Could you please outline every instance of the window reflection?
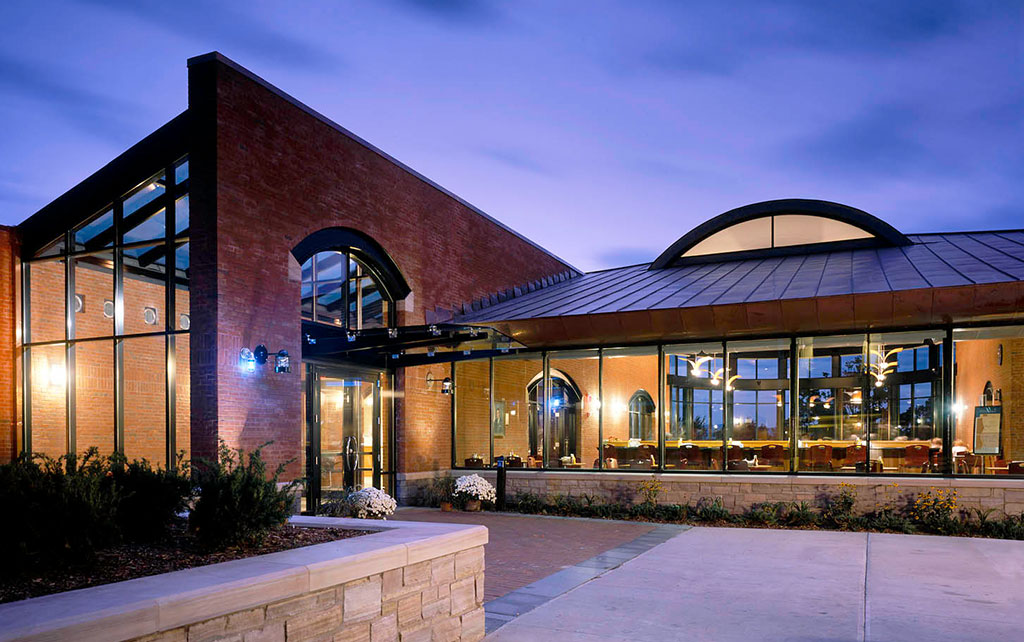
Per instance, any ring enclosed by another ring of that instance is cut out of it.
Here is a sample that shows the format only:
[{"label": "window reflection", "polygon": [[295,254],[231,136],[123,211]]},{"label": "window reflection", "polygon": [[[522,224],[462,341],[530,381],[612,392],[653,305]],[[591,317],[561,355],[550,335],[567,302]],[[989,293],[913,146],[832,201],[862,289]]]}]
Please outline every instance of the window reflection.
[{"label": "window reflection", "polygon": [[317,253],[301,265],[302,282],[301,287],[301,312],[304,319],[357,330],[386,327],[390,326],[391,304],[366,265],[354,256],[342,251],[326,251]]}]

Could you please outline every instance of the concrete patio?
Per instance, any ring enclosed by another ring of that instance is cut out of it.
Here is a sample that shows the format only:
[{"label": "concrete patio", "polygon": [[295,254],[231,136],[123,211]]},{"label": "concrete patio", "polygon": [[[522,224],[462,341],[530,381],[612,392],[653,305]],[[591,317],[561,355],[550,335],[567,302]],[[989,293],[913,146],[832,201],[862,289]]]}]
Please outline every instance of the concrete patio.
[{"label": "concrete patio", "polygon": [[1024,627],[1024,542],[903,535],[697,527],[681,533],[565,593],[536,606],[497,629],[487,640],[550,640],[586,642],[692,640],[873,640],[984,641],[1018,639]]}]

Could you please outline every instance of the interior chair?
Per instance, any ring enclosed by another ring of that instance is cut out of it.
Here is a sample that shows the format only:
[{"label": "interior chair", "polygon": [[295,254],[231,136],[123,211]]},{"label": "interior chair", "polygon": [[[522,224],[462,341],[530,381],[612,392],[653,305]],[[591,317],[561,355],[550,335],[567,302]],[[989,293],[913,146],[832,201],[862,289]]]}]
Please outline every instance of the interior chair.
[{"label": "interior chair", "polygon": [[833,446],[826,444],[816,444],[809,447],[808,452],[808,470],[825,470],[829,471],[833,470],[832,458]]},{"label": "interior chair", "polygon": [[761,447],[759,458],[759,462],[772,467],[773,468],[780,467],[784,469],[787,467],[787,461],[786,448],[778,444],[767,444]]},{"label": "interior chair", "polygon": [[1011,461],[1008,466],[1008,475],[1024,475],[1024,461]]},{"label": "interior chair", "polygon": [[521,456],[510,455],[505,458],[506,467],[513,468],[523,468],[523,461]]},{"label": "interior chair", "polygon": [[685,444],[679,448],[679,457],[680,467],[684,468],[699,469],[705,468],[705,462],[703,450],[698,446],[694,444]]},{"label": "interior chair", "polygon": [[922,444],[916,444],[905,447],[903,461],[901,467],[901,472],[926,472],[930,466],[930,447]]},{"label": "interior chair", "polygon": [[636,448],[630,462],[630,468],[653,468],[657,459],[657,448],[651,445],[642,445]]},{"label": "interior chair", "polygon": [[465,468],[478,469],[484,468],[484,463],[482,458],[476,458],[470,457],[465,459]]},{"label": "interior chair", "polygon": [[749,471],[749,465],[747,461],[743,459],[737,460],[729,460],[727,463],[727,470],[734,471]]},{"label": "interior chair", "polygon": [[863,445],[855,445],[846,447],[846,453],[841,470],[847,471],[851,470],[858,471],[864,471],[866,467],[867,454],[868,450],[867,446]]}]

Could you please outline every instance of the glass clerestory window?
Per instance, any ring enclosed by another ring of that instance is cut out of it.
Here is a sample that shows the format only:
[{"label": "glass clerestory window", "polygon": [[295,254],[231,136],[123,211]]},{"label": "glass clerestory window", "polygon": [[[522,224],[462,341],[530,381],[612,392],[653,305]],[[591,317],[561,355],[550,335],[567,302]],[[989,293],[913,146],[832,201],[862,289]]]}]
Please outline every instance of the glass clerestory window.
[{"label": "glass clerestory window", "polygon": [[392,327],[393,302],[387,296],[365,262],[349,251],[335,250],[318,252],[302,265],[301,306],[303,319],[353,330]]}]

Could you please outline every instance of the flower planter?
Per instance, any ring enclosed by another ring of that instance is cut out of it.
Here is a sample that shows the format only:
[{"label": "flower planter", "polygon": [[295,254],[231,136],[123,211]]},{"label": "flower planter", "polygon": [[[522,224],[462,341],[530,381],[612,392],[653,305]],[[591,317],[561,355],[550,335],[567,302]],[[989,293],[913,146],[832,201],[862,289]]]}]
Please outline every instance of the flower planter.
[{"label": "flower planter", "polygon": [[442,512],[453,512],[454,508],[452,502],[448,501],[441,501],[440,504],[440,508]]},{"label": "flower planter", "polygon": [[466,501],[465,510],[469,512],[477,512],[481,510],[481,501],[477,499],[471,499]]}]

